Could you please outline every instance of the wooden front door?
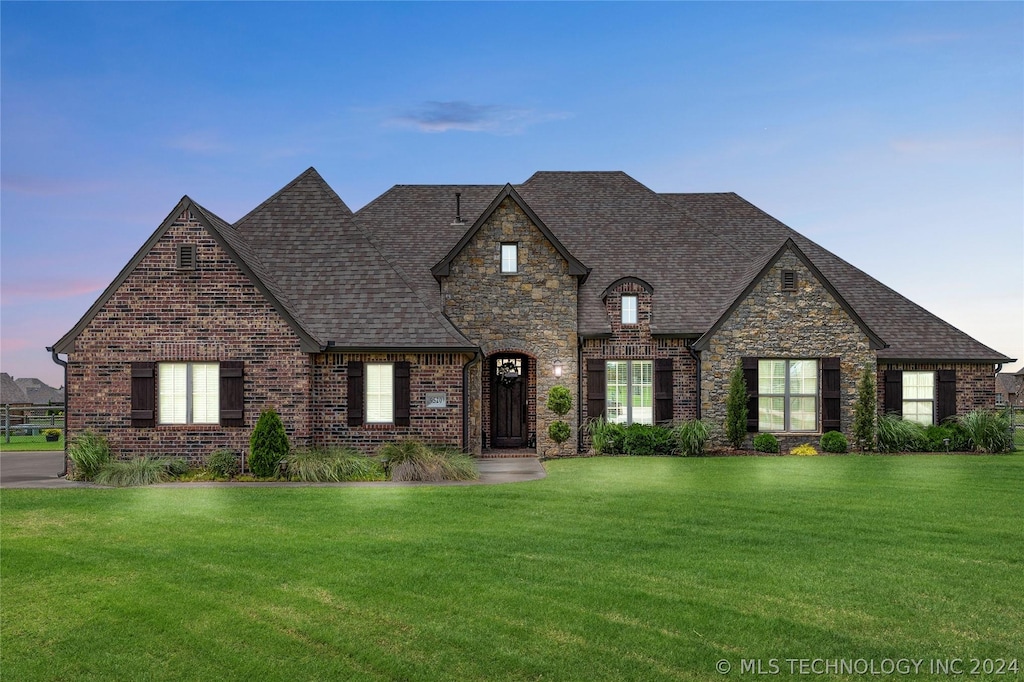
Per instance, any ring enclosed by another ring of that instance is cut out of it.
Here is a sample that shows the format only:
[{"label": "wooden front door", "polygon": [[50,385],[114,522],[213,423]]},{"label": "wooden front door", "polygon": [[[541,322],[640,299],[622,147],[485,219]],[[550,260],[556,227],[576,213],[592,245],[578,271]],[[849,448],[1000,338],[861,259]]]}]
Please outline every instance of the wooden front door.
[{"label": "wooden front door", "polygon": [[526,356],[501,355],[493,357],[490,365],[491,373],[491,396],[492,414],[491,427],[492,437],[491,442],[494,447],[524,447],[528,442],[527,423],[527,408],[528,367]]}]

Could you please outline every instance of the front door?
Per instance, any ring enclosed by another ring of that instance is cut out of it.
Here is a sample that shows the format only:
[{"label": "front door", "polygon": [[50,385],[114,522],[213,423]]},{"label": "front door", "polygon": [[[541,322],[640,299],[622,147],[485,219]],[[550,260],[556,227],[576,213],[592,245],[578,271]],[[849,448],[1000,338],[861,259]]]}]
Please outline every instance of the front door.
[{"label": "front door", "polygon": [[500,355],[492,358],[491,367],[492,443],[494,447],[524,447],[528,441],[527,426],[527,357],[515,355]]}]

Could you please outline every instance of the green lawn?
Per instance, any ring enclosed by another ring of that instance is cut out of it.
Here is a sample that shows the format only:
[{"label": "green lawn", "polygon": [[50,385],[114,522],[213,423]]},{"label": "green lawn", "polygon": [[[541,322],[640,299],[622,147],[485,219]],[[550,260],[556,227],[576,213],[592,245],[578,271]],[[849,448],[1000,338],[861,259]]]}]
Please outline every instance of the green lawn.
[{"label": "green lawn", "polygon": [[[503,486],[372,488],[192,488],[3,490],[0,523],[0,666],[5,680],[635,680],[740,678],[741,659],[778,659],[788,678],[787,658],[882,659],[1016,658],[1024,666],[1024,454],[1003,456],[962,456],[597,459],[551,461],[547,480]],[[715,671],[721,658],[733,665],[728,677]]]},{"label": "green lawn", "polygon": [[6,443],[4,437],[0,434],[0,452],[9,451],[59,451],[64,449],[64,440],[63,436],[57,441],[50,442],[46,441],[44,435],[28,436],[24,435],[16,436],[12,435],[10,439],[10,443]]}]

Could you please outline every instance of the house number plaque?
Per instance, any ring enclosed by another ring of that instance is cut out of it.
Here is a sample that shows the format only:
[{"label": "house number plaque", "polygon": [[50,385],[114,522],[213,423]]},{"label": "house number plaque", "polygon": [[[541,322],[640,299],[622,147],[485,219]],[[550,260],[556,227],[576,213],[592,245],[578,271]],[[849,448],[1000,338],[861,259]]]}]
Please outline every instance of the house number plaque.
[{"label": "house number plaque", "polygon": [[426,406],[429,408],[442,408],[446,407],[446,394],[442,392],[435,393],[426,393]]}]

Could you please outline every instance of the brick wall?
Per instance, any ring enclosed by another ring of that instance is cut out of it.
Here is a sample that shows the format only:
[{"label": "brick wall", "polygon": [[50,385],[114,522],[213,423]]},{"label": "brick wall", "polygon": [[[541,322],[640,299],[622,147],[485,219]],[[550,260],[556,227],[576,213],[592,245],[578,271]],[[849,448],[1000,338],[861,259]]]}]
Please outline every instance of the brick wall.
[{"label": "brick wall", "polygon": [[[404,438],[416,438],[428,443],[450,445],[461,448],[463,437],[463,366],[472,359],[473,355],[452,353],[407,354],[399,353],[351,354],[332,353],[314,355],[314,372],[312,396],[313,415],[313,441],[320,446],[342,445],[355,447],[370,454],[382,444]],[[380,424],[370,424],[350,428],[347,423],[348,393],[347,363],[352,360],[366,362],[410,362],[410,427]],[[445,392],[447,405],[442,408],[427,407],[426,393]]]},{"label": "brick wall", "polygon": [[995,366],[991,364],[961,363],[895,363],[879,360],[876,381],[879,414],[884,414],[884,379],[886,370],[923,371],[935,371],[941,369],[953,369],[956,373],[956,409],[959,416],[977,409],[995,409]]},{"label": "brick wall", "polygon": [[[196,464],[215,449],[228,448],[240,453],[247,450],[249,436],[262,408],[273,407],[280,413],[292,443],[308,444],[311,436],[309,398],[312,371],[308,355],[303,353],[295,333],[193,215],[186,211],[175,221],[75,340],[68,367],[69,437],[90,429],[106,435],[115,454],[124,458],[145,454],[186,457]],[[150,428],[132,428],[130,416],[131,362],[244,360],[245,427],[222,427],[218,425],[160,425]],[[197,264],[195,271],[176,270],[176,245],[195,244]]]}]

